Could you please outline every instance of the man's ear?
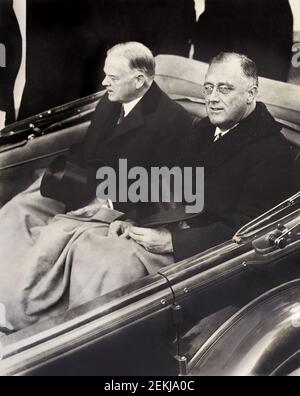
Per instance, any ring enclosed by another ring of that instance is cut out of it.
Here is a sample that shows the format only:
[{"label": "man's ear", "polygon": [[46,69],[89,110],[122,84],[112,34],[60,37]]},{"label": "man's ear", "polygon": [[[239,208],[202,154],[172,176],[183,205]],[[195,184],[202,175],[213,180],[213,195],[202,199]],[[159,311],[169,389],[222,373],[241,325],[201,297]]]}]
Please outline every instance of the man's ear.
[{"label": "man's ear", "polygon": [[142,74],[140,74],[136,76],[136,88],[138,89],[142,89],[140,88],[144,87],[145,83],[145,76]]},{"label": "man's ear", "polygon": [[256,99],[258,91],[258,87],[255,85],[253,85],[248,91],[248,96],[247,103],[249,104],[254,103],[252,102]]}]

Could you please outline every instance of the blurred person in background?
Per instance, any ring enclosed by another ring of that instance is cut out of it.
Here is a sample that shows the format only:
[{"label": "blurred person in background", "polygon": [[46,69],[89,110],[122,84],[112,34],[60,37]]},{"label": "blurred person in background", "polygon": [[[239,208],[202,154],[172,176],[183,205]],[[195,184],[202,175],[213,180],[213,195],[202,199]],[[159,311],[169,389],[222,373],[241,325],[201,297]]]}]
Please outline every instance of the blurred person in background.
[{"label": "blurred person in background", "polygon": [[243,53],[255,61],[258,67],[258,75],[276,80],[287,81],[289,70],[291,63],[291,51],[293,40],[293,17],[290,5],[288,0],[209,0],[205,0],[205,12],[200,16],[197,22],[193,41],[195,48],[194,58],[202,61],[207,62],[211,59],[213,55],[222,51],[231,51]]},{"label": "blurred person in background", "polygon": [[20,109],[19,120],[48,109],[93,93],[101,89],[101,82],[104,76],[102,70],[107,50],[118,42],[135,41],[142,42],[156,55],[160,53],[174,54],[184,56],[189,55],[193,31],[196,19],[193,0],[79,0],[75,2],[71,0],[27,0],[27,43],[26,66],[26,83]]},{"label": "blurred person in background", "polygon": [[22,49],[22,40],[18,23],[13,7],[13,0],[0,0],[0,30],[1,56],[2,56],[0,70],[0,129],[5,125],[15,121],[14,90],[15,80],[21,63]]},{"label": "blurred person in background", "polygon": [[161,54],[170,54],[188,57],[189,55],[191,43],[196,21],[196,17],[194,0],[123,0],[122,4],[124,8],[120,12],[126,16],[127,30],[131,40],[143,42],[151,49],[154,55]]}]

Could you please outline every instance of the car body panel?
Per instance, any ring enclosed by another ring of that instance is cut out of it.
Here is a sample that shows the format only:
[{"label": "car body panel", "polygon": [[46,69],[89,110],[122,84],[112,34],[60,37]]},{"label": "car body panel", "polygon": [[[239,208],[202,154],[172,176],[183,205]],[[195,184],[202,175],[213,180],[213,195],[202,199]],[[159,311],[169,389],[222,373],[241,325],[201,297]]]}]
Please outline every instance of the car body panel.
[{"label": "car body panel", "polygon": [[292,281],[270,290],[249,304],[237,313],[218,329],[212,337],[203,345],[190,363],[192,375],[271,375],[279,372],[277,368],[283,369],[283,365],[287,366],[287,361],[291,356],[295,359],[300,350],[300,278]]}]

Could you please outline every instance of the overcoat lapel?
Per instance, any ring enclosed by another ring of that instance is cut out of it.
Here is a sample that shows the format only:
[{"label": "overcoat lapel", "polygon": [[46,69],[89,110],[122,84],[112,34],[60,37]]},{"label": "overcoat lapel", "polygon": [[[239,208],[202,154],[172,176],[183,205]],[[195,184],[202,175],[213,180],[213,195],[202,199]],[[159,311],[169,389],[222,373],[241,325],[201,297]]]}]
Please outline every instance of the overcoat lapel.
[{"label": "overcoat lapel", "polygon": [[114,131],[113,133],[109,135],[107,139],[107,143],[119,137],[120,136],[125,134],[144,125],[144,119],[142,111],[142,106],[140,101],[128,115],[129,116],[125,117],[121,124],[115,126]]},{"label": "overcoat lapel", "polygon": [[163,93],[154,81],[152,86],[123,121],[121,124],[117,125],[121,110],[121,103],[110,102],[107,95],[104,96],[100,104],[99,108],[97,108],[94,120],[90,129],[88,132],[88,142],[84,150],[85,154],[85,157],[89,164],[96,162],[100,162],[95,158],[101,157],[101,153],[108,146],[119,143],[113,141],[122,136],[140,128],[142,132],[146,128],[141,128],[145,124],[147,117],[151,114],[155,114],[159,105]]},{"label": "overcoat lapel", "polygon": [[[206,128],[209,128],[207,133],[208,139],[208,144],[202,152],[201,157],[204,166],[211,168],[218,167],[230,158],[231,158],[243,149],[243,147],[250,145],[258,140],[270,135],[270,127],[266,128],[266,123],[262,122],[264,114],[266,113],[265,107],[262,103],[258,102],[257,107],[252,114],[242,121],[235,127],[217,141],[213,142],[215,128],[208,124]],[[280,128],[277,125],[278,133]],[[274,129],[272,129],[272,133],[274,133]],[[276,131],[276,125],[274,125],[275,129]],[[273,120],[274,124],[277,123]]]},{"label": "overcoat lapel", "polygon": [[102,99],[99,108],[97,108],[93,121],[87,133],[87,137],[85,139],[85,145],[84,150],[85,159],[90,162],[104,146],[108,139],[114,132],[115,126],[117,122],[120,112],[121,106],[119,103],[113,103],[109,101],[106,94]]},{"label": "overcoat lapel", "polygon": [[[117,125],[117,117],[114,121],[115,128],[113,133],[108,136],[106,142],[107,144],[119,137],[127,133],[137,129],[141,127],[145,124],[145,120],[149,114],[154,113],[158,108],[162,93],[161,91],[155,82],[153,82],[151,87],[134,108],[123,121],[121,124]],[[120,106],[118,109],[120,115]],[[117,104],[113,104],[114,106]]]}]

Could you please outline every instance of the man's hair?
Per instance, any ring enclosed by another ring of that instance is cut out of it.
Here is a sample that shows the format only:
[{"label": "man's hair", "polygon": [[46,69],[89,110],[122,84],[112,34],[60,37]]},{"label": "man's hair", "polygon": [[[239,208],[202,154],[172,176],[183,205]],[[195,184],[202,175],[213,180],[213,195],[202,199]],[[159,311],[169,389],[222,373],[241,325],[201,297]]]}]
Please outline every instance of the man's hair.
[{"label": "man's hair", "polygon": [[215,63],[221,63],[232,58],[236,58],[240,61],[240,65],[243,72],[246,77],[253,80],[256,86],[257,85],[258,87],[258,73],[256,63],[245,55],[243,54],[232,52],[221,52],[216,56],[212,58],[209,64],[209,66]]},{"label": "man's hair", "polygon": [[126,43],[121,43],[114,46],[109,50],[108,49],[107,55],[114,54],[124,56],[129,62],[129,67],[132,69],[138,70],[145,74],[149,79],[154,79],[155,73],[155,60],[153,55],[149,48],[142,44],[138,42],[124,42]]}]

